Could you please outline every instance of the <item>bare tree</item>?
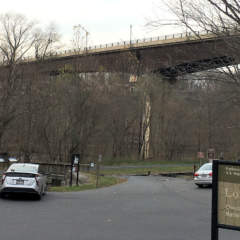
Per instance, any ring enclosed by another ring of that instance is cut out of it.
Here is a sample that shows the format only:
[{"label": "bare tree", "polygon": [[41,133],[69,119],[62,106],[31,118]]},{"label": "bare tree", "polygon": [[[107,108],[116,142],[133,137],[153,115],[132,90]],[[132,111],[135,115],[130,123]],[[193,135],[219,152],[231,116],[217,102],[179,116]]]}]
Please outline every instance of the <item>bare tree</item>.
[{"label": "bare tree", "polygon": [[32,47],[35,42],[35,39],[32,31],[36,23],[27,20],[27,18],[22,15],[16,14],[17,15],[5,14],[0,16],[0,33],[1,31],[0,40],[0,49],[2,60],[6,65],[12,65],[17,63],[27,54],[28,54]]},{"label": "bare tree", "polygon": [[35,30],[34,34],[35,40],[34,48],[35,52],[35,56],[37,60],[44,60],[46,56],[50,55],[60,48],[59,42],[60,38],[60,36],[58,32],[57,33],[57,28],[55,24],[51,23],[45,30],[40,29],[40,28]]},{"label": "bare tree", "polygon": [[16,14],[17,15],[5,14],[0,16],[0,55],[4,66],[1,66],[0,85],[0,142],[5,131],[7,127],[20,113],[22,98],[24,94],[24,90],[23,69],[18,64],[24,57],[29,54],[35,41],[35,39],[32,33],[35,24],[24,17],[24,16]]}]

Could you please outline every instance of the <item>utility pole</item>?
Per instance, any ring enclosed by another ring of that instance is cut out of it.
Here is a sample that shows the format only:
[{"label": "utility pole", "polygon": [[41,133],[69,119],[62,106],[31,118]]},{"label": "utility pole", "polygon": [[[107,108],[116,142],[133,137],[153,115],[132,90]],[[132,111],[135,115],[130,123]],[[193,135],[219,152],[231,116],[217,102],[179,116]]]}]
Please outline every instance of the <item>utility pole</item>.
[{"label": "utility pole", "polygon": [[74,31],[75,29],[77,33],[80,34],[80,30],[83,30],[85,33],[86,36],[85,39],[86,37],[85,42],[86,53],[87,51],[88,41],[88,37],[90,33],[85,29],[86,28],[79,24],[77,25],[76,25],[73,27]]},{"label": "utility pole", "polygon": [[86,53],[87,51],[88,41],[88,37],[89,33],[83,26],[79,25],[84,32],[85,30],[86,38],[86,47],[85,45],[86,49]]},{"label": "utility pole", "polygon": [[130,26],[130,47],[131,49],[132,41],[132,23]]}]

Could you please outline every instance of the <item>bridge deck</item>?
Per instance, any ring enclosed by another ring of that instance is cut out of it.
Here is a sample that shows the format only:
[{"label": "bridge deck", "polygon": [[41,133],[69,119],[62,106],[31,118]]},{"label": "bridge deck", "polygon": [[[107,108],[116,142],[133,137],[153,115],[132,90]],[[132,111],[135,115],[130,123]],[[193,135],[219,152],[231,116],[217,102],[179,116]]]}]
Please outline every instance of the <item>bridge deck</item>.
[{"label": "bridge deck", "polygon": [[[214,40],[220,38],[214,34],[210,34],[206,32],[197,36],[191,34],[191,33],[167,35],[162,37],[157,37],[153,38],[130,41],[106,44],[90,47],[83,49],[75,49],[67,50],[56,52],[44,57],[44,60],[51,59],[62,58],[67,57],[84,55],[89,54],[95,54],[111,52],[116,51],[123,51],[125,50],[141,48],[156,47],[160,45],[176,44],[180,43],[197,41],[208,40]],[[32,62],[36,61],[36,58],[30,57],[26,57],[28,58],[23,58],[22,62]]]}]

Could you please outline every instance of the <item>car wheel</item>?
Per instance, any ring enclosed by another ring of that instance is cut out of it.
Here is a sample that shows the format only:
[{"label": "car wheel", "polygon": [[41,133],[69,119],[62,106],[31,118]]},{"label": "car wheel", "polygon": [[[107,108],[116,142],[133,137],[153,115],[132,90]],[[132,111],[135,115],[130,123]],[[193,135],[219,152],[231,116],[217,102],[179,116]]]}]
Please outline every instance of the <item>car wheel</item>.
[{"label": "car wheel", "polygon": [[3,193],[0,193],[0,198],[5,198],[7,196]]},{"label": "car wheel", "polygon": [[41,200],[42,196],[41,193],[39,194],[37,194],[36,197],[37,200]]},{"label": "car wheel", "polygon": [[198,184],[197,185],[199,188],[203,188],[203,185],[202,184]]},{"label": "car wheel", "polygon": [[41,200],[43,193],[43,187],[40,192],[36,195],[36,198],[37,200]]}]

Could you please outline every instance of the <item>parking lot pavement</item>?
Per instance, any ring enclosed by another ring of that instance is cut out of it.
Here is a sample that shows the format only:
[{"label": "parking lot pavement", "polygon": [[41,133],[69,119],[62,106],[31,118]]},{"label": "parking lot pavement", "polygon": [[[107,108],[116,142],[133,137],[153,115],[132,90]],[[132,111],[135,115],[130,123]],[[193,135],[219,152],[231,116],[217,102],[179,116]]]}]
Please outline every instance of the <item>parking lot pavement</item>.
[{"label": "parking lot pavement", "polygon": [[[32,240],[48,239],[55,240],[100,240],[144,240],[148,239],[155,240],[186,240],[190,239],[199,240],[210,240],[211,217],[211,188],[202,189],[198,189],[191,181],[183,179],[158,177],[148,176],[150,177],[130,177],[128,182],[108,188],[71,193],[49,193],[40,201],[23,197],[6,199],[0,199],[0,206],[1,220],[0,229],[1,239],[6,240],[13,240],[17,239]],[[227,231],[220,232],[220,239],[236,240],[239,239],[239,232]]]}]

